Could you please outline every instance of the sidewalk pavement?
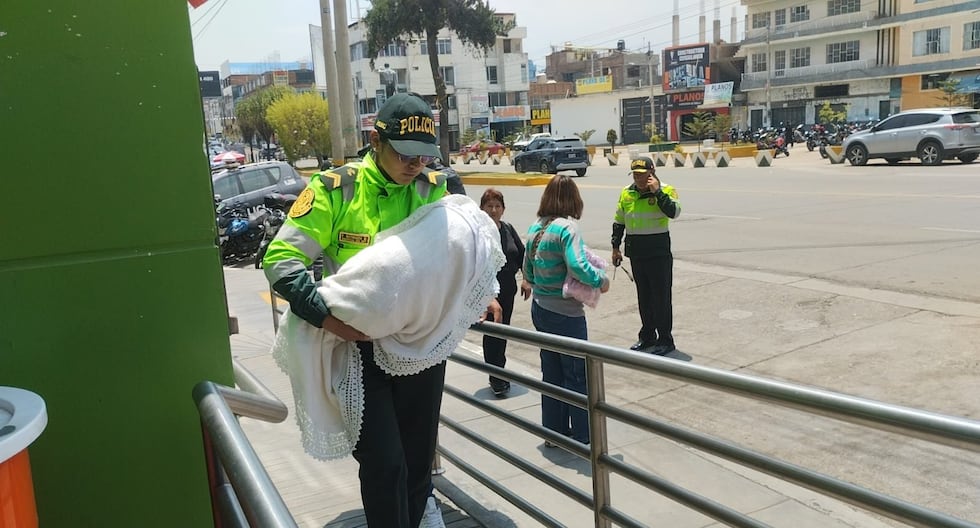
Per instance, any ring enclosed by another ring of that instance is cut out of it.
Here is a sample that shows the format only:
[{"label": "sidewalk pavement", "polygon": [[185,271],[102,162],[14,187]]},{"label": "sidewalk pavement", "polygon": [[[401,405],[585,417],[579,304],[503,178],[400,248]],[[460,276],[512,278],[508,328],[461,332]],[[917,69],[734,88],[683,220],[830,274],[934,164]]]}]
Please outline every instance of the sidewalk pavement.
[{"label": "sidewalk pavement", "polygon": [[[922,320],[901,321],[905,316],[937,307],[916,305],[918,297],[887,298],[874,291],[797,281],[792,278],[677,261],[675,277],[675,335],[680,349],[669,357],[743,372],[741,365],[762,363],[764,357],[731,359],[721,352],[737,346],[752,325],[767,325],[790,336],[754,335],[783,370],[783,379],[794,379],[795,368],[829,369],[826,363],[813,360],[813,347],[825,347],[834,338],[836,319],[851,321],[857,313],[880,315],[888,326],[883,333],[899,337],[918,333]],[[897,525],[830,498],[609,420],[611,454],[772,525],[797,528],[874,528]],[[823,437],[811,438],[803,426],[817,419],[803,416],[800,423],[752,402],[736,404],[724,396],[701,407],[688,384],[646,376],[636,381],[635,374],[607,366],[606,397],[616,405],[690,427],[692,421],[711,434],[745,427],[777,456],[826,447]],[[242,419],[243,426],[300,526],[355,526],[361,511],[355,461],[318,462],[303,453],[292,416],[280,425]],[[230,315],[238,316],[240,333],[231,337],[232,353],[292,409],[290,385],[269,355],[274,332],[266,282],[260,270],[225,268]],[[559,449],[545,448],[540,440],[446,395],[442,413],[590,493],[589,464]],[[572,528],[594,525],[590,511],[443,428],[439,440],[441,444]],[[539,524],[443,460],[447,473],[437,480],[438,496],[449,516],[460,521],[455,526],[530,527]],[[645,524],[675,528],[721,526],[712,519],[618,477],[612,477],[612,503]],[[591,340],[625,348],[633,341],[638,321],[633,288],[622,272],[596,310],[588,314]],[[540,396],[515,383],[508,398],[496,400],[487,387],[486,375],[450,362],[446,383],[535,421],[540,418]],[[853,434],[854,453],[825,453],[824,458],[858,457],[874,454],[901,449],[906,439],[875,441],[844,426],[822,427],[816,426],[828,439]],[[749,289],[762,290],[772,307],[759,306],[757,315],[708,305]],[[535,349],[515,343],[508,347],[508,368],[536,378],[540,375]],[[797,309],[809,303],[831,303],[839,297],[845,298],[843,312],[818,316],[828,320],[804,324]],[[699,335],[692,321],[711,313],[728,319],[709,324],[736,324],[746,327],[720,337]],[[471,331],[458,352],[481,356],[480,335]],[[531,329],[528,306],[518,301],[512,324]],[[937,332],[965,323],[936,313]],[[962,306],[952,311],[976,324],[976,306]],[[953,486],[961,486],[964,497],[949,496],[950,501],[968,500],[970,485],[953,480]],[[967,390],[950,406],[971,405]],[[847,333],[858,334],[865,327],[852,321]],[[853,363],[836,367],[844,371],[866,370]],[[901,402],[885,390],[878,399]],[[871,334],[872,346],[881,346],[880,337]],[[890,471],[873,467],[886,480]],[[926,474],[914,466],[904,470]],[[752,346],[738,352],[754,354]],[[886,364],[895,360],[877,357]]]}]

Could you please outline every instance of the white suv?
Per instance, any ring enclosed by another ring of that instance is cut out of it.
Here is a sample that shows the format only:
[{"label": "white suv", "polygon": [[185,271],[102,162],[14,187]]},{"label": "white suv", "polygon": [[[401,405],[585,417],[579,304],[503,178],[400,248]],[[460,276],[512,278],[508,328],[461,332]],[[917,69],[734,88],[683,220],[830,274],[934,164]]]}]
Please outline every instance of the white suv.
[{"label": "white suv", "polygon": [[847,137],[843,143],[843,152],[851,165],[865,165],[871,158],[884,158],[890,165],[915,156],[924,165],[939,165],[946,159],[956,158],[965,163],[972,163],[980,154],[980,110],[967,108],[933,108],[906,111],[889,117],[869,129],[857,132]]},{"label": "white suv", "polygon": [[521,151],[525,149],[534,139],[541,137],[551,137],[551,134],[547,132],[531,134],[528,136],[520,136],[517,140],[512,143],[511,149],[515,151]]}]

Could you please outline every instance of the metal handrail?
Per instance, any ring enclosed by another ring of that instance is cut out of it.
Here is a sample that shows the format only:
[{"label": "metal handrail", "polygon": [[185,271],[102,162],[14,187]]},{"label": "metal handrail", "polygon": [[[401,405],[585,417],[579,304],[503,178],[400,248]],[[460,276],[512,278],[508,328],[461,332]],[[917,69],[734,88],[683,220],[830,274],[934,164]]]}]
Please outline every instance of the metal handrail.
[{"label": "metal handrail", "polygon": [[270,422],[281,422],[289,415],[286,406],[242,365],[234,359],[234,370],[237,384],[251,392],[235,389],[208,381],[199,382],[193,389],[193,396],[201,417],[205,453],[212,492],[212,501],[216,525],[238,527],[257,526],[275,528],[291,528],[297,525],[238,422],[237,414]]},{"label": "metal handrail", "polygon": [[[601,366],[607,363],[848,422],[980,453],[980,422],[871,400],[829,391],[647,355],[575,339],[485,322],[472,326],[477,332],[587,359],[588,397],[457,353],[450,356],[453,361],[497,377],[514,381],[544,394],[588,410],[591,425],[591,446],[583,445],[447,385],[445,392],[524,430],[555,443],[592,463],[593,495],[587,499],[554,482],[554,477],[538,475],[544,471],[446,417],[440,418],[444,425],[559,491],[594,509],[597,526],[608,527],[612,521],[624,526],[642,526],[611,506],[607,482],[611,471],[731,526],[766,526],[760,522],[607,455],[605,419],[610,418],[671,439],[905,523],[920,527],[980,528],[978,525],[737,446],[709,435],[685,429],[618,408],[605,402]],[[501,493],[501,484],[489,482],[478,470],[439,445],[439,451],[462,470],[547,526],[561,526],[536,507],[514,493]]]}]

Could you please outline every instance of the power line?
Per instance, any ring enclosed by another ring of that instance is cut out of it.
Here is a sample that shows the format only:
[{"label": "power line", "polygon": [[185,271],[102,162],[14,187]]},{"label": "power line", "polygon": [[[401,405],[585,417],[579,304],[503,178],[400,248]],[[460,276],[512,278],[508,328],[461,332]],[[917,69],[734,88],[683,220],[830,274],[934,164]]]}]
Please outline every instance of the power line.
[{"label": "power line", "polygon": [[215,13],[211,17],[192,39],[197,41],[203,34],[221,11],[227,4],[229,0],[218,0],[219,4],[215,10]]}]

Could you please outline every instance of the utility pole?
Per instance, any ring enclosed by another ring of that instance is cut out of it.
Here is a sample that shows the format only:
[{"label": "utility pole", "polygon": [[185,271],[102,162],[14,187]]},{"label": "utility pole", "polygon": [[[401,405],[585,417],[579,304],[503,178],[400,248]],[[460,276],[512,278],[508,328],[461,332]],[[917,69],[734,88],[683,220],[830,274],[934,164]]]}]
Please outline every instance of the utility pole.
[{"label": "utility pole", "polygon": [[321,27],[325,68],[325,75],[327,87],[327,97],[329,108],[329,126],[331,142],[331,158],[334,165],[344,165],[344,140],[342,124],[343,120],[342,108],[340,102],[340,93],[334,49],[334,40],[330,10],[330,0],[320,0],[320,7]]},{"label": "utility pole", "polygon": [[345,160],[355,158],[360,145],[359,130],[359,110],[354,109],[354,88],[350,59],[350,49],[348,33],[346,0],[334,0],[334,30],[336,41],[336,63],[341,114],[342,118],[342,130],[344,138],[344,154]]},{"label": "utility pole", "polygon": [[766,70],[767,76],[765,94],[766,100],[764,126],[772,126],[771,119],[771,92],[772,70],[773,67],[770,40],[770,20],[767,20],[766,25]]},{"label": "utility pole", "polygon": [[[649,89],[650,93],[649,97],[650,101],[650,120],[651,134],[655,131],[660,134],[663,131],[656,130],[659,128],[655,120],[655,111],[654,78],[653,53],[648,42],[647,58],[648,56],[648,67]],[[649,141],[649,137],[645,139]]]}]

